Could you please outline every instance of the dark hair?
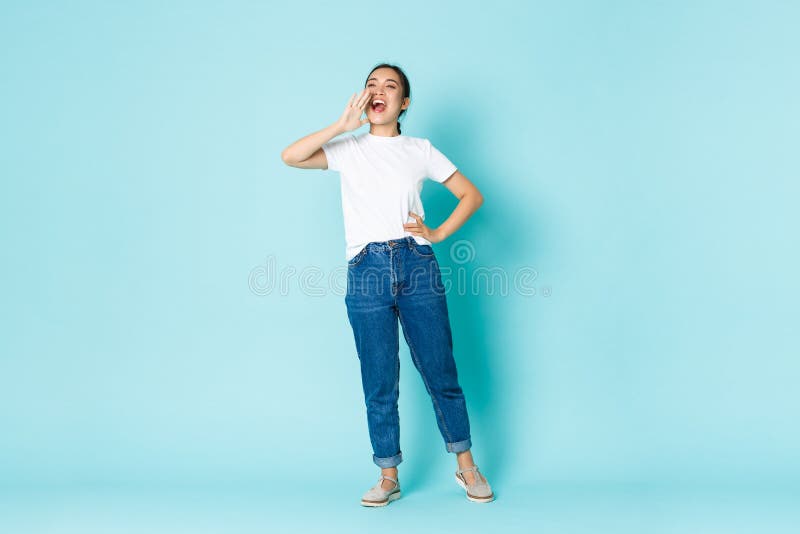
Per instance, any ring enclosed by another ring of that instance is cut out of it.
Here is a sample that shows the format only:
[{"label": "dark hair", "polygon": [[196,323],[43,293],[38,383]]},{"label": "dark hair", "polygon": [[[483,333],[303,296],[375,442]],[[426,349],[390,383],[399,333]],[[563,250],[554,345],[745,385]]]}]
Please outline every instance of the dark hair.
[{"label": "dark hair", "polygon": [[[411,97],[411,91],[409,82],[407,77],[401,68],[398,66],[386,63],[381,63],[372,68],[365,82],[365,88],[370,77],[374,71],[380,68],[391,68],[397,73],[400,78],[401,85],[403,86],[403,99]],[[401,134],[401,125],[398,119],[397,126],[398,134]],[[408,110],[402,109],[398,117],[403,115]]]}]

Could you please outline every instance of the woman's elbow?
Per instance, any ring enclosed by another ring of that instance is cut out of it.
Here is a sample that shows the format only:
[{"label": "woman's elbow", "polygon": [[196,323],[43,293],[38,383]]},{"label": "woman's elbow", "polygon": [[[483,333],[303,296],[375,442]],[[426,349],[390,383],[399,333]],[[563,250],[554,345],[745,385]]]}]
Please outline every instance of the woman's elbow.
[{"label": "woman's elbow", "polygon": [[476,209],[480,207],[483,203],[484,199],[483,195],[477,190],[475,190],[474,197],[475,197],[475,201]]},{"label": "woman's elbow", "polygon": [[289,149],[287,148],[282,151],[281,156],[282,161],[287,165],[291,166],[295,163],[293,159],[291,157],[288,151]]}]

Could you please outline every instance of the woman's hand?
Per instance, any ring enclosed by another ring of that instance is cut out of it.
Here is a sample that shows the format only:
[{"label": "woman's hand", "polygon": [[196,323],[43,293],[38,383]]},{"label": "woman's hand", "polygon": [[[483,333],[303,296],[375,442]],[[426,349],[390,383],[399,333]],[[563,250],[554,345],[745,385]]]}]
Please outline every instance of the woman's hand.
[{"label": "woman's hand", "polygon": [[423,219],[418,215],[413,212],[408,213],[415,219],[416,223],[408,223],[404,224],[404,229],[410,232],[414,235],[421,236],[432,243],[436,243],[443,240],[438,229],[432,229],[423,223]]},{"label": "woman's hand", "polygon": [[369,122],[369,118],[360,118],[366,107],[367,103],[371,99],[371,94],[366,87],[357,97],[355,92],[351,97],[342,114],[338,121],[345,132],[354,130]]}]

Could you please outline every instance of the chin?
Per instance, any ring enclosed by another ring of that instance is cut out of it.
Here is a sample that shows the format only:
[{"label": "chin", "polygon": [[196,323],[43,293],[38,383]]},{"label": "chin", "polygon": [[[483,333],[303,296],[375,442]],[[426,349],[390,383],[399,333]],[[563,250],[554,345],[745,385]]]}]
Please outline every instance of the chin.
[{"label": "chin", "polygon": [[376,124],[389,124],[393,122],[398,117],[392,117],[384,115],[382,116],[376,116],[368,117],[371,123]]}]

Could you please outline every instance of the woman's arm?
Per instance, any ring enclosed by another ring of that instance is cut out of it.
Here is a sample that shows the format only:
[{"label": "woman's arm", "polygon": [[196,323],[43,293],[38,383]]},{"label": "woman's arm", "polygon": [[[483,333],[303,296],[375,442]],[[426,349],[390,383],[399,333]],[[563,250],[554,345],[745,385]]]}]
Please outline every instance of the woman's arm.
[{"label": "woman's arm", "polygon": [[306,168],[327,169],[328,165],[327,158],[321,146],[345,131],[341,123],[338,121],[318,131],[308,135],[298,140],[282,151],[281,155],[282,159],[287,165],[300,168]]},{"label": "woman's arm", "polygon": [[416,213],[411,213],[417,223],[408,223],[404,225],[405,229],[415,235],[421,236],[433,243],[442,241],[457,231],[466,221],[483,203],[483,196],[474,184],[457,170],[442,183],[459,199],[459,203],[447,219],[438,227],[433,229],[425,225],[422,219]]},{"label": "woman's arm", "polygon": [[301,168],[311,168],[328,169],[327,159],[321,146],[342,133],[354,130],[370,120],[360,118],[363,113],[370,96],[369,90],[365,87],[357,99],[355,92],[351,97],[340,118],[334,123],[320,130],[301,138],[283,150],[281,156],[283,161],[288,165]]}]

